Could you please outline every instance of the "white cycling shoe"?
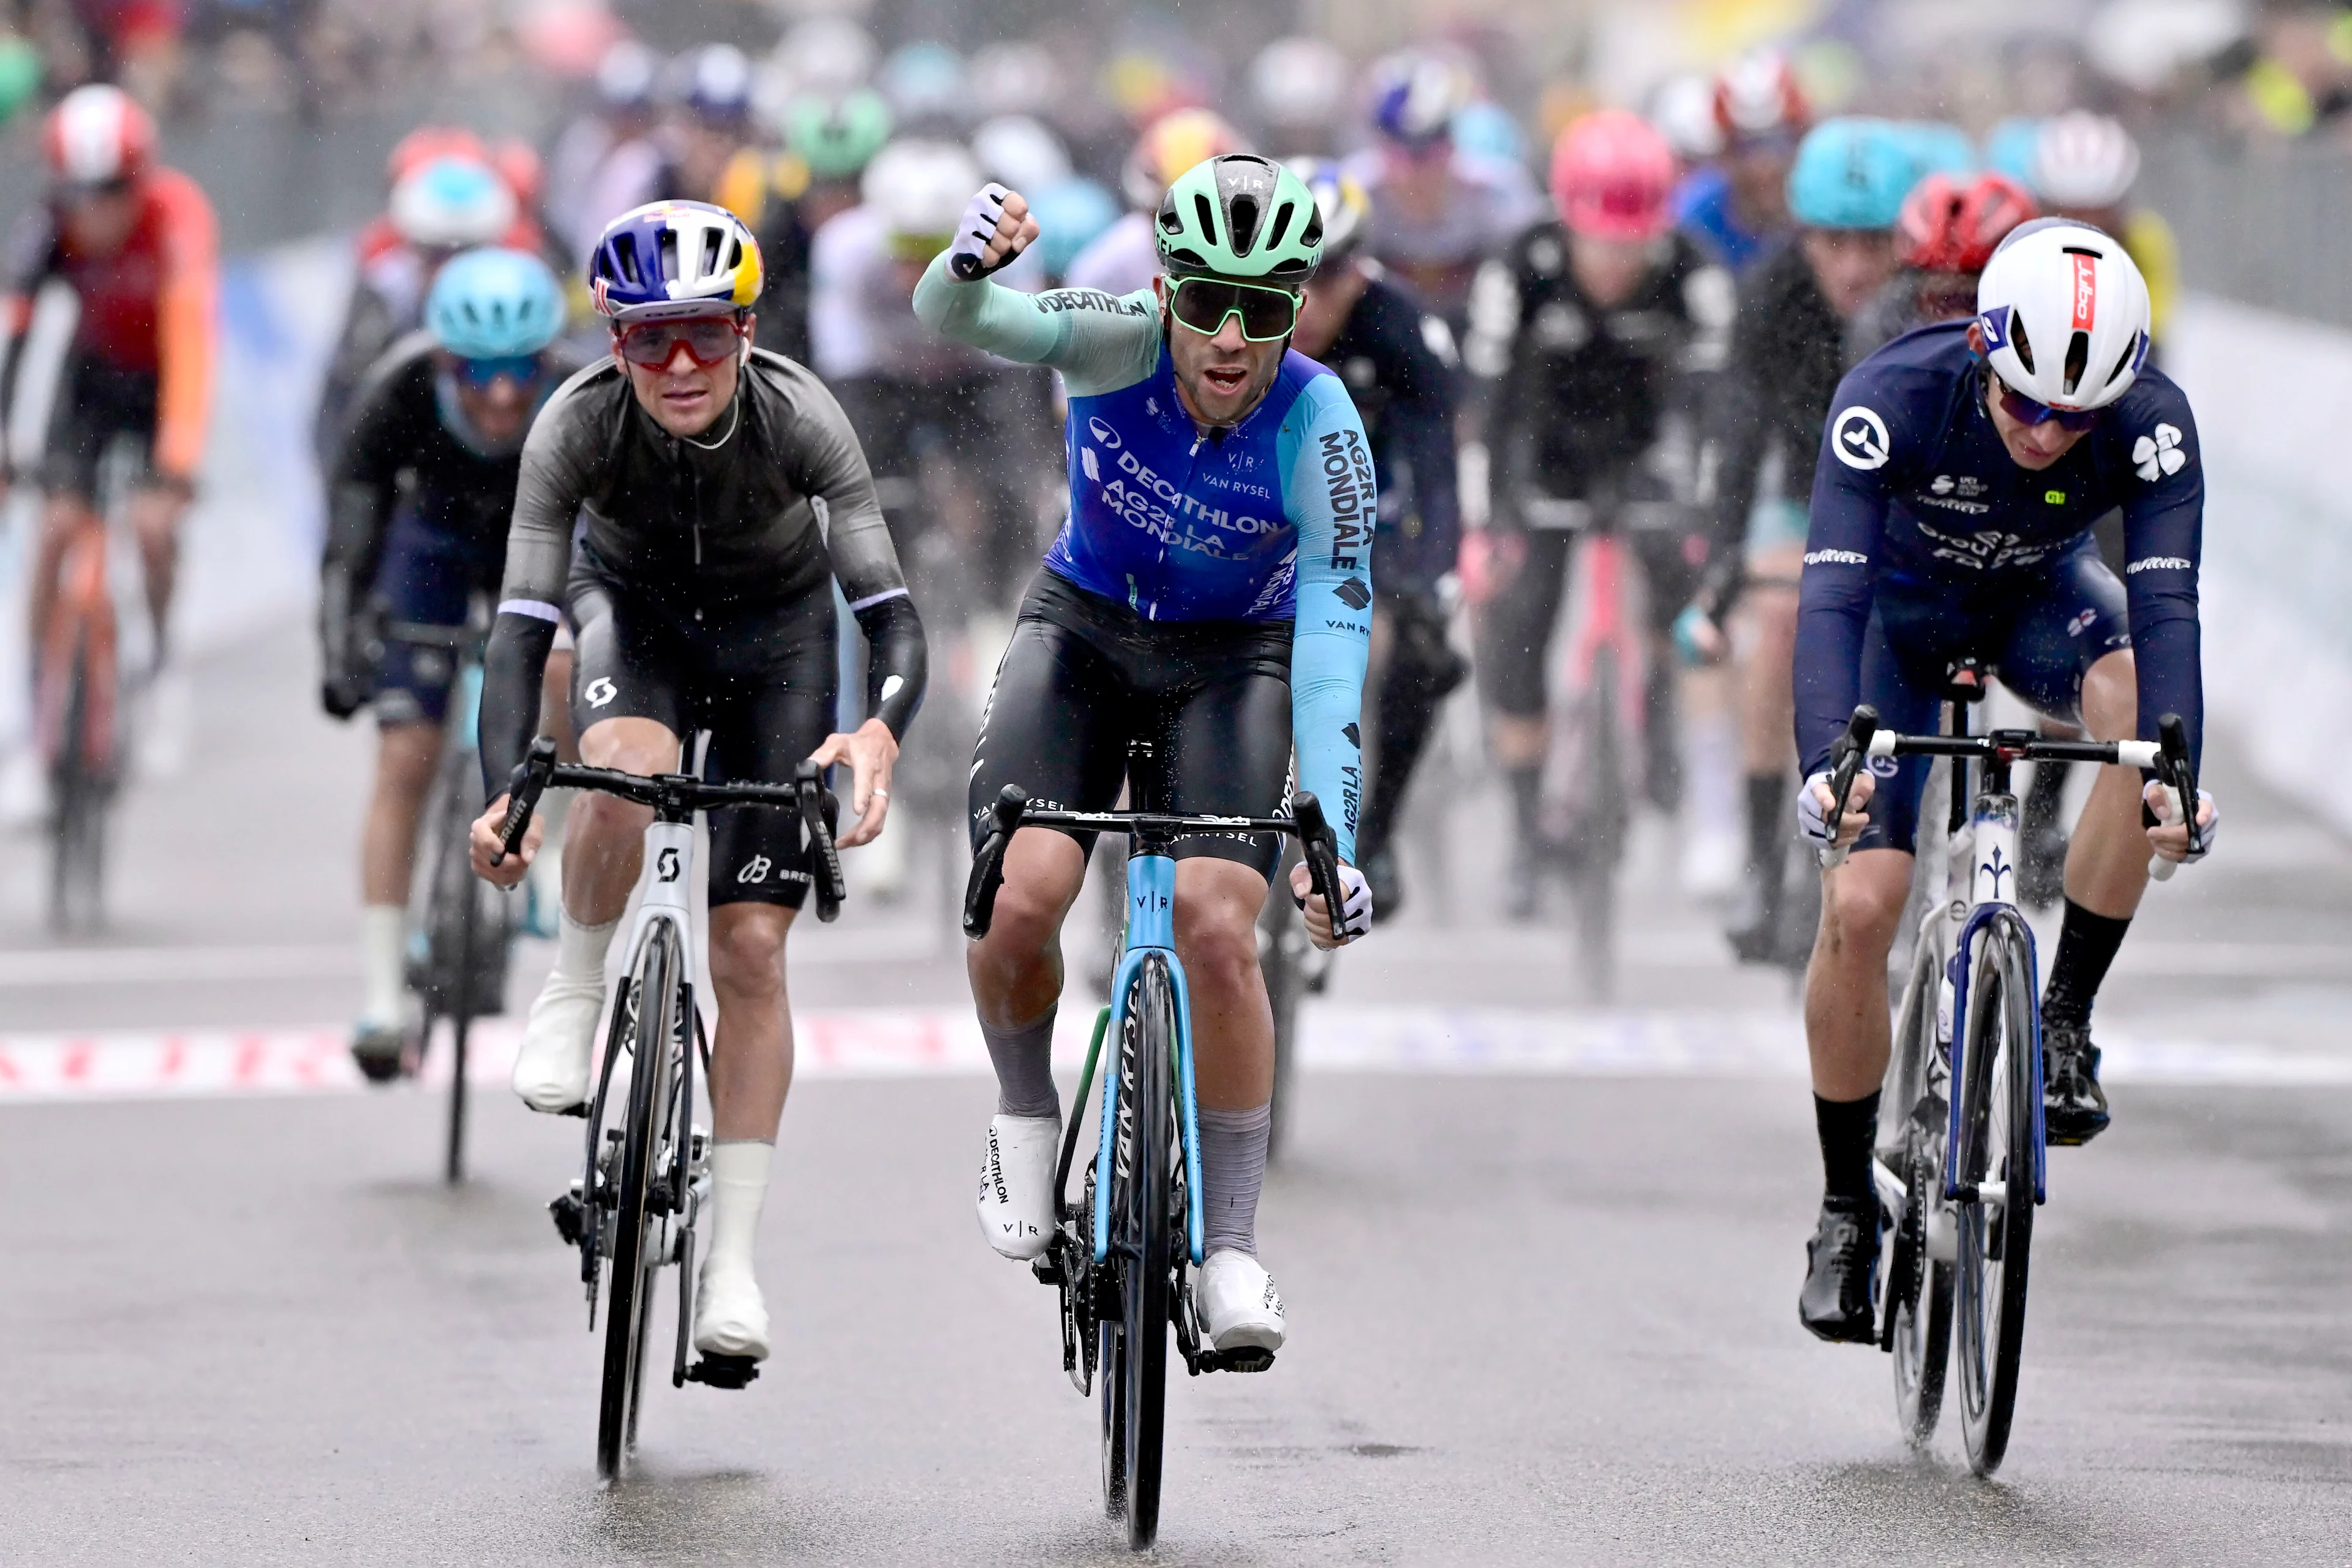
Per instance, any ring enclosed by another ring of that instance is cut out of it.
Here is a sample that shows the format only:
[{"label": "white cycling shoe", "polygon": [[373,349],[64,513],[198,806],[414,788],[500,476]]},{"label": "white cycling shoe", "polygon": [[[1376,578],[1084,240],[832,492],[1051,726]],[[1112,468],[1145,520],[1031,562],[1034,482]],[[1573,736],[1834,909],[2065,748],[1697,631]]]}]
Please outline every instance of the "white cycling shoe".
[{"label": "white cycling shoe", "polygon": [[1053,1182],[1059,1152],[1060,1117],[1027,1117],[999,1113],[992,1118],[976,1205],[980,1226],[991,1247],[1003,1258],[1030,1261],[1044,1253],[1050,1242],[1054,1223]]},{"label": "white cycling shoe", "polygon": [[605,997],[601,979],[593,984],[575,983],[551,973],[530,1009],[511,1079],[514,1092],[532,1110],[560,1115],[582,1110],[588,1100],[594,1035]]},{"label": "white cycling shoe", "polygon": [[706,1354],[763,1360],[770,1354],[770,1322],[761,1290],[749,1269],[705,1265],[697,1292],[694,1344]]},{"label": "white cycling shoe", "polygon": [[1194,1314],[1204,1341],[1221,1354],[1254,1348],[1270,1352],[1278,1350],[1285,1341],[1284,1304],[1272,1279],[1256,1258],[1234,1247],[1211,1252],[1192,1279]]}]

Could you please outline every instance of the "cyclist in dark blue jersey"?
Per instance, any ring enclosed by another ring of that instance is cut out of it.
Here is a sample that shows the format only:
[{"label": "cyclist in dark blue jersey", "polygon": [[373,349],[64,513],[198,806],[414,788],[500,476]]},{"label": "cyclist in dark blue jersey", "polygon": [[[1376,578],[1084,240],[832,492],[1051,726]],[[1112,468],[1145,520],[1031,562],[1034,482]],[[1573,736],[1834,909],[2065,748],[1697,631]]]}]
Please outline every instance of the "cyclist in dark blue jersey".
[{"label": "cyclist in dark blue jersey", "polygon": [[[2047,218],[2015,229],[1983,272],[1974,321],[1927,327],[1899,338],[1845,376],[1833,399],[1813,486],[1794,677],[1801,829],[1817,843],[1852,843],[1854,854],[1823,877],[1823,920],[1807,979],[1806,1017],[1827,1189],[1800,1315],[1823,1339],[1870,1339],[1877,1208],[1870,1172],[1879,1085],[1889,1052],[1886,961],[1909,885],[1925,758],[1904,758],[1860,774],[1843,821],[1830,824],[1829,753],[1857,701],[1874,704],[1884,725],[1908,734],[1933,731],[1949,662],[1982,658],[2029,704],[2105,740],[2155,737],[2159,715],[2179,713],[2195,749],[2202,741],[2197,584],[2204,495],[2194,419],[2179,387],[2145,363],[2149,328],[2146,286],[2118,242],[2089,226]],[[2147,884],[2147,852],[2184,859],[2189,834],[2178,821],[2142,830],[2142,810],[2165,805],[2160,789],[2120,767],[2102,770],[2067,857],[2063,925],[2042,1003],[2049,1142],[2084,1143],[2109,1121],[2089,1030],[2092,1002]],[[2122,584],[2101,561],[2091,524],[2119,506],[2130,560]],[[2214,808],[2209,795],[2197,806],[2210,847]]]},{"label": "cyclist in dark blue jersey", "polygon": [[[1339,377],[1288,348],[1302,286],[1319,263],[1323,226],[1312,195],[1296,174],[1253,155],[1224,155],[1198,163],[1169,187],[1153,226],[1166,275],[1125,298],[1078,289],[1028,295],[986,280],[1038,236],[1024,198],[992,184],[975,196],[955,243],[917,286],[915,310],[932,328],[1009,359],[1056,368],[1067,386],[1070,513],[1028,595],[996,678],[970,781],[974,833],[1005,784],[1068,809],[1115,805],[1132,738],[1160,743],[1171,807],[1183,813],[1268,815],[1281,809],[1295,742],[1298,784],[1329,803],[1342,862],[1353,862],[1360,795],[1360,694],[1370,635],[1376,479],[1362,426]],[[1246,836],[1199,835],[1178,840],[1176,933],[1197,1026],[1206,1245],[1194,1291],[1204,1335],[1219,1352],[1281,1344],[1281,1300],[1255,1256],[1255,1216],[1270,1130],[1274,1037],[1255,931],[1279,846]],[[978,1197],[982,1233],[1004,1257],[1034,1258],[1050,1237],[1059,1105],[1048,1055],[1062,978],[1058,931],[1083,882],[1087,845],[1057,830],[1026,828],[1012,840],[992,930],[967,956],[977,1007],[1001,1085]],[[1294,878],[1311,938],[1330,947],[1369,929],[1371,901],[1360,873],[1343,863],[1344,907],[1334,916]]]}]

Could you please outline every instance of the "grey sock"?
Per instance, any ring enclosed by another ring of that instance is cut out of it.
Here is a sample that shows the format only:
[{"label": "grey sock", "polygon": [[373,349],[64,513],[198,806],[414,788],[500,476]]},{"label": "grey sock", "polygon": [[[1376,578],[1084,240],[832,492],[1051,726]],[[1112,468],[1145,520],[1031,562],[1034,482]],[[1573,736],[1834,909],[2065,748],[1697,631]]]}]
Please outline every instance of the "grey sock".
[{"label": "grey sock", "polygon": [[1000,1030],[982,1021],[981,1027],[1000,1085],[999,1110],[1001,1113],[1030,1117],[1056,1116],[1061,1110],[1058,1090],[1052,1075],[1050,1055],[1055,1014],[1051,1008],[1040,1019],[1013,1028]]},{"label": "grey sock", "polygon": [[1202,1107],[1198,1112],[1203,1183],[1204,1256],[1223,1248],[1235,1248],[1255,1258],[1255,1218],[1266,1165],[1271,1123],[1271,1102],[1246,1110],[1234,1110]]}]

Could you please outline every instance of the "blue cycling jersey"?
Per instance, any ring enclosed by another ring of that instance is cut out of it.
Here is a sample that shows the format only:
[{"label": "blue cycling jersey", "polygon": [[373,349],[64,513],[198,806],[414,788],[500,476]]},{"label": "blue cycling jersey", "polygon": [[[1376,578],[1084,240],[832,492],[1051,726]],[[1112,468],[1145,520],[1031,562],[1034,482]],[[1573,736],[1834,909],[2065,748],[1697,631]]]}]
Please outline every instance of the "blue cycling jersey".
[{"label": "blue cycling jersey", "polygon": [[2054,465],[2031,471],[2011,458],[1985,406],[1985,368],[1969,348],[1965,321],[1908,332],[1865,360],[1840,383],[1822,437],[1802,579],[1795,671],[1797,745],[1808,773],[1822,770],[1858,698],[1865,636],[1874,610],[1900,601],[1911,620],[1923,608],[1945,627],[1948,646],[2007,626],[2016,606],[2058,572],[2100,517],[2119,507],[2123,517],[2130,641],[2135,650],[2139,736],[2153,740],[2161,715],[2175,711],[2186,720],[2192,749],[2202,742],[2198,585],[2204,495],[2195,423],[2181,389],[2151,366]]},{"label": "blue cycling jersey", "polygon": [[1058,369],[1071,395],[1066,437],[1071,509],[1045,559],[1046,569],[1151,621],[1292,620],[1291,689],[1299,784],[1333,805],[1342,858],[1350,859],[1361,770],[1359,721],[1370,627],[1372,531],[1377,512],[1374,468],[1361,422],[1339,378],[1311,360],[1289,352],[1264,401],[1236,426],[1203,430],[1181,407],[1157,300],[1147,290],[1122,297],[1077,289],[1030,295],[991,283],[957,281],[940,257],[915,289],[915,312],[932,328],[1006,358]]}]

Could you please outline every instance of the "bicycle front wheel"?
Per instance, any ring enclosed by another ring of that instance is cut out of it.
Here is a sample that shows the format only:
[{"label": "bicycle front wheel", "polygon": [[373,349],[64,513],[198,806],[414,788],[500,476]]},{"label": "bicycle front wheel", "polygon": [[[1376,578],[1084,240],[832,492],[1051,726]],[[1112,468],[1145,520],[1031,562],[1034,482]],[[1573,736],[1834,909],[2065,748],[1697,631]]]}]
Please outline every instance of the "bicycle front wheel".
[{"label": "bicycle front wheel", "polygon": [[1978,1200],[1959,1205],[1956,1288],[1957,1353],[1964,1436],[1970,1467],[1979,1476],[1993,1474],[2004,1458],[2014,1410],[2022,1343],[2035,1189],[2033,1138],[2041,1090],[2035,1054],[2036,1002],[2027,935],[2012,913],[1997,920],[1986,930],[1971,980],[1960,1073],[1964,1080],[1959,1145],[1953,1152],[1962,1184],[1975,1185]]},{"label": "bicycle front wheel", "polygon": [[1176,1015],[1171,974],[1163,958],[1146,955],[1130,983],[1120,1041],[1119,1112],[1113,1135],[1110,1258],[1117,1284],[1118,1316],[1102,1341],[1106,1507],[1115,1516],[1125,1513],[1130,1547],[1144,1551],[1156,1540],[1161,1479],[1168,1340],[1176,1247],[1171,1211],[1174,1146],[1172,1067],[1176,1047]]},{"label": "bicycle front wheel", "polygon": [[1887,1273],[1881,1292],[1890,1315],[1886,1348],[1891,1352],[1898,1424],[1907,1443],[1916,1449],[1928,1444],[1939,1418],[1948,1363],[1951,1323],[1951,1265],[1930,1256],[1931,1217],[1941,1208],[1942,1153],[1947,1136],[1947,1106],[1939,1065],[1937,998],[1942,973],[1934,942],[1922,941],[1915,955],[1882,1095],[1882,1119],[1894,1119],[1879,1138],[1878,1159],[1903,1181],[1903,1206],[1887,1216],[1894,1244],[1885,1249]]},{"label": "bicycle front wheel", "polygon": [[632,1058],[620,1156],[615,1173],[597,1448],[598,1472],[606,1480],[617,1479],[635,1447],[638,1404],[643,1391],[646,1331],[655,1271],[663,1260],[653,1247],[654,1190],[677,1068],[674,1047],[681,1020],[678,1009],[683,964],[676,930],[665,922],[655,927],[633,969],[628,1000],[632,1014],[619,1037]]}]

